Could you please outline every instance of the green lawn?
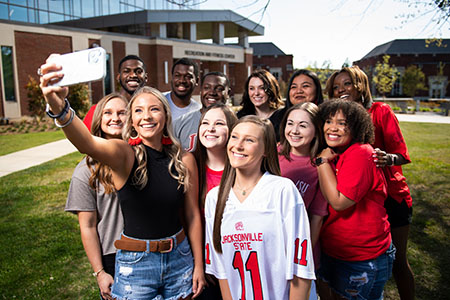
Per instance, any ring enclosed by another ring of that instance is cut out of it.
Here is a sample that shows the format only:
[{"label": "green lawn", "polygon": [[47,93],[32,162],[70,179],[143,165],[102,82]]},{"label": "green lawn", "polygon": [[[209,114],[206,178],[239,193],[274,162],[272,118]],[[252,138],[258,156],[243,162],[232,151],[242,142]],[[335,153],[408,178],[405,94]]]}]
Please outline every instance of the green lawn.
[{"label": "green lawn", "polygon": [[40,132],[19,134],[7,135],[0,135],[0,155],[3,155],[33,147],[41,145],[47,143],[59,140],[64,138],[64,133],[60,130],[58,131]]},{"label": "green lawn", "polygon": [[[0,267],[0,299],[98,299],[97,286],[81,243],[77,219],[74,215],[63,212],[71,175],[76,164],[83,156],[78,153],[73,153],[54,161],[0,178]],[[409,246],[409,260],[416,277],[417,300],[445,300],[450,294],[450,208],[450,125],[411,123],[402,123],[401,127],[406,138],[413,163],[405,167],[405,174],[413,194],[414,210]],[[386,299],[399,299],[391,280],[386,287]]]}]

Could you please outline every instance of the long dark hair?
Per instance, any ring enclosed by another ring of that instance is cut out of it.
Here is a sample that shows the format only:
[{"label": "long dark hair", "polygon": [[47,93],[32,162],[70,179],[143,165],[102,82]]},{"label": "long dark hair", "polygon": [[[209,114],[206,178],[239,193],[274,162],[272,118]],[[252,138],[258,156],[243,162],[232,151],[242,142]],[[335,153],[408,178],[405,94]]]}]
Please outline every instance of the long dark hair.
[{"label": "long dark hair", "polygon": [[[206,173],[207,151],[206,147],[200,142],[199,131],[201,124],[207,112],[213,109],[221,109],[225,116],[229,133],[230,134],[232,129],[234,125],[237,120],[237,118],[233,110],[226,105],[221,103],[215,103],[204,110],[201,116],[197,132],[198,132],[196,139],[196,148],[194,154],[197,164],[198,168],[199,184],[199,204],[201,209],[202,207],[203,209],[207,190]],[[224,152],[226,152],[226,144],[224,147]]]},{"label": "long dark hair", "polygon": [[245,87],[241,102],[242,108],[238,113],[238,117],[249,115],[255,115],[256,111],[254,106],[250,99],[248,90],[250,81],[253,78],[260,78],[264,85],[264,90],[268,97],[269,107],[276,110],[282,105],[281,95],[280,94],[280,88],[276,79],[270,72],[264,69],[259,69],[254,71],[247,79],[245,83]]},{"label": "long dark hair", "polygon": [[291,161],[291,157],[290,154],[291,150],[291,146],[286,137],[284,132],[287,124],[288,117],[292,111],[297,110],[303,110],[308,114],[315,129],[315,135],[313,139],[310,144],[310,155],[311,159],[314,158],[314,154],[318,151],[319,145],[323,144],[323,133],[322,122],[319,115],[319,110],[318,106],[313,103],[309,102],[305,102],[293,106],[289,109],[287,111],[281,123],[280,128],[280,148],[279,155],[283,155],[288,161]]},{"label": "long dark hair", "polygon": [[320,81],[316,73],[310,70],[305,69],[301,69],[296,71],[295,71],[290,78],[287,88],[286,97],[286,102],[285,106],[286,110],[293,106],[293,105],[290,100],[290,95],[289,95],[291,88],[293,82],[295,78],[301,75],[303,75],[307,76],[312,79],[316,89],[316,92],[314,104],[319,105],[323,102],[322,88],[321,85]]},{"label": "long dark hair", "polygon": [[[266,172],[266,171],[274,175],[281,175],[276,146],[276,136],[271,122],[267,119],[263,119],[254,115],[248,115],[238,120],[234,125],[233,130],[238,124],[245,123],[252,123],[257,125],[263,130],[264,152],[264,156],[260,168],[262,173]],[[216,207],[213,229],[213,241],[214,247],[218,253],[222,253],[221,240],[221,229],[222,219],[228,197],[231,189],[235,181],[236,175],[236,171],[230,164],[228,156],[227,157],[225,167],[221,179]]]}]

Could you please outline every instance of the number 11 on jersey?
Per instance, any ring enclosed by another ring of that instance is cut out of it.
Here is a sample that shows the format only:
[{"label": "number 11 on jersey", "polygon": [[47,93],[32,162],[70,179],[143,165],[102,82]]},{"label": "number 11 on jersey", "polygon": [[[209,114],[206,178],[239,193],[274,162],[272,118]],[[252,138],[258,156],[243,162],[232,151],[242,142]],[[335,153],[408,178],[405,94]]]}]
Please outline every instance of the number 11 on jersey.
[{"label": "number 11 on jersey", "polygon": [[261,282],[258,259],[256,250],[250,252],[245,264],[245,270],[244,269],[244,265],[241,253],[240,251],[236,251],[234,255],[233,262],[233,268],[236,269],[239,273],[241,281],[241,300],[245,300],[246,291],[245,280],[245,271],[250,273],[252,285],[253,293],[254,297],[252,298],[256,300],[261,300],[263,299]]}]

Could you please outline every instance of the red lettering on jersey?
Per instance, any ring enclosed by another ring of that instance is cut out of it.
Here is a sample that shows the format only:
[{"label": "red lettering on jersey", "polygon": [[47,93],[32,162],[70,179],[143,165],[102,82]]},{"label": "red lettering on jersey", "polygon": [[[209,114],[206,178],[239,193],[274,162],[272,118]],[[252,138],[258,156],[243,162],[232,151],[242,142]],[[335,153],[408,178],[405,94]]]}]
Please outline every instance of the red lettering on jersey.
[{"label": "red lettering on jersey", "polygon": [[243,231],[244,229],[243,224],[240,220],[240,222],[237,222],[235,225],[235,229],[238,231]]},{"label": "red lettering on jersey", "polygon": [[198,133],[194,133],[189,136],[189,147],[184,149],[184,150],[188,152],[192,152],[194,149],[195,142],[197,134]]}]

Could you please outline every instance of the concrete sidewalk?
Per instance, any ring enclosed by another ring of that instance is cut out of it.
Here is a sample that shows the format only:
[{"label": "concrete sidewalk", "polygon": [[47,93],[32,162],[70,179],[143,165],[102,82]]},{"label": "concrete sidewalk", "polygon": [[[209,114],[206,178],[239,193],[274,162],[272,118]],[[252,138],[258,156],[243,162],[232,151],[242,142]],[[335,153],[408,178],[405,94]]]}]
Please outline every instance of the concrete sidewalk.
[{"label": "concrete sidewalk", "polygon": [[[32,167],[76,151],[78,150],[66,139],[54,142],[2,156],[0,156],[0,177],[7,175],[11,173]],[[450,117],[441,115],[422,113],[415,114],[396,114],[397,117],[400,122],[414,122],[437,123],[450,124]]]},{"label": "concrete sidewalk", "polygon": [[2,156],[0,156],[0,177],[7,175],[14,172],[26,169],[30,167],[38,165],[76,151],[78,150],[66,139],[57,141],[35,147]]}]

